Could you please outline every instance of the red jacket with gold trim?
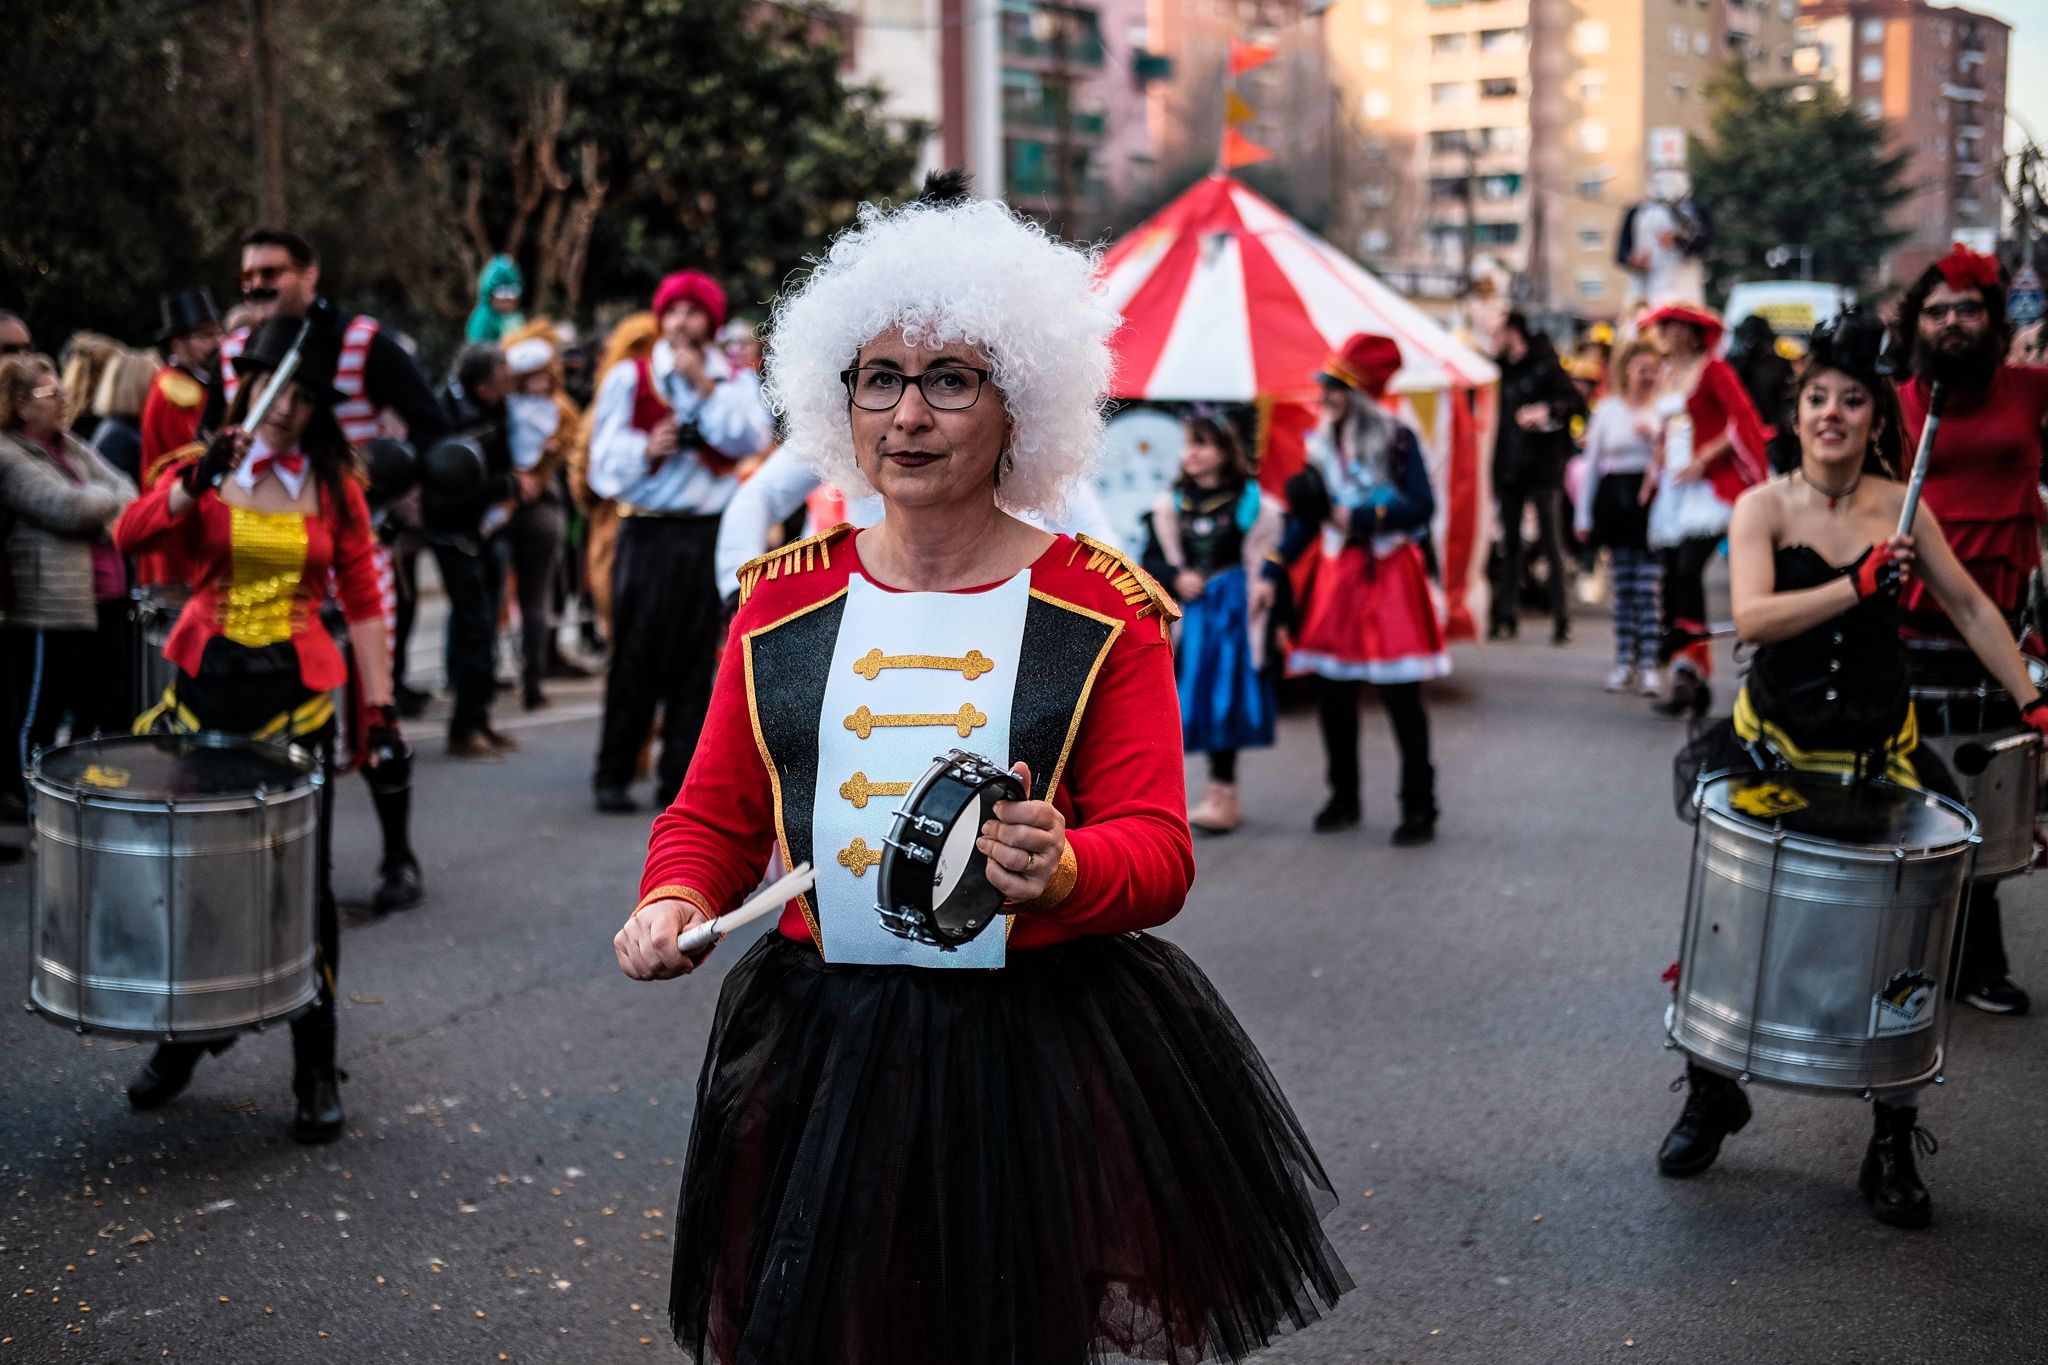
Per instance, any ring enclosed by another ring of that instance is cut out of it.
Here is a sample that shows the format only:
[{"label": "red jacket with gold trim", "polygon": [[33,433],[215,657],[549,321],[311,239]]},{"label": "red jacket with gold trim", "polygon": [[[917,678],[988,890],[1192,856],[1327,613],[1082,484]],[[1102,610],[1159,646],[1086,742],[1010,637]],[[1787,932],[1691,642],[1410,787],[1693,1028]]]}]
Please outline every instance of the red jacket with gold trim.
[{"label": "red jacket with gold trim", "polygon": [[[164,655],[188,676],[196,675],[207,643],[228,632],[229,616],[238,592],[290,593],[289,638],[298,656],[302,682],[320,692],[340,687],[347,679],[347,665],[319,616],[331,582],[349,622],[383,621],[384,611],[369,514],[361,488],[352,480],[344,480],[345,515],[322,494],[320,512],[304,517],[304,555],[286,576],[296,580],[280,585],[275,560],[238,572],[234,509],[209,490],[182,518],[171,518],[167,501],[178,480],[161,477],[145,496],[130,504],[113,527],[114,543],[126,553],[164,553],[180,566],[193,591],[169,638]],[[250,581],[260,572],[261,585]]]},{"label": "red jacket with gold trim", "polygon": [[[1070,857],[1040,900],[1017,907],[1008,947],[1022,951],[1086,935],[1116,934],[1159,925],[1179,913],[1195,867],[1188,825],[1177,691],[1165,627],[1178,612],[1170,597],[1119,553],[1062,535],[1030,567],[1033,598],[1024,631],[1009,756],[1030,763],[1036,798],[1049,797],[1066,820]],[[783,806],[807,811],[817,778],[817,703],[801,700],[820,694],[838,627],[833,605],[860,566],[857,533],[844,526],[755,560],[741,570],[742,593],[699,744],[675,804],[655,820],[642,881],[642,905],[664,897],[686,898],[713,915],[735,907],[758,883],[779,834],[790,862],[814,861],[807,816],[783,820],[768,764],[775,761]],[[778,928],[788,939],[817,939],[815,907],[801,896],[784,908]]]}]

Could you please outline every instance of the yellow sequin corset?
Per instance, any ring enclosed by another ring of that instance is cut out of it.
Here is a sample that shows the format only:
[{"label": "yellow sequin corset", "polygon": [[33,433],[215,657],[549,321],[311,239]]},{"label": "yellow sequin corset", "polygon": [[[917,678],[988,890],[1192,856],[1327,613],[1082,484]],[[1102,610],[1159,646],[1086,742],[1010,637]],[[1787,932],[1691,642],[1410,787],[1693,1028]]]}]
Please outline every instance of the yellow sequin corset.
[{"label": "yellow sequin corset", "polygon": [[232,575],[220,599],[222,634],[235,643],[250,647],[262,647],[292,640],[296,619],[313,604],[301,594],[308,540],[304,513],[267,513],[233,505],[231,512]]}]

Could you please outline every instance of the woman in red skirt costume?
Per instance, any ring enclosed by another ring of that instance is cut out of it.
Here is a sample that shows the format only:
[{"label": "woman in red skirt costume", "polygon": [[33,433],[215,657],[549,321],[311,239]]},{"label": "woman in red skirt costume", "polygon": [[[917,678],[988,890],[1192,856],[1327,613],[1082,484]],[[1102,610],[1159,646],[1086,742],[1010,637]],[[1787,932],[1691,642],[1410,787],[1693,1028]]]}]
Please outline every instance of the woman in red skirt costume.
[{"label": "woman in red skirt costume", "polygon": [[1399,847],[1433,840],[1437,813],[1422,681],[1448,675],[1451,667],[1438,607],[1419,543],[1436,509],[1420,440],[1414,431],[1382,406],[1387,386],[1402,364],[1398,345],[1386,336],[1355,334],[1327,363],[1322,376],[1322,421],[1310,440],[1310,470],[1289,484],[1291,519],[1287,549],[1297,556],[1319,528],[1321,543],[1289,668],[1320,678],[1319,710],[1331,797],[1313,823],[1321,833],[1357,826],[1362,817],[1357,720],[1361,683],[1374,683],[1391,721],[1401,757],[1401,819],[1392,839]]}]

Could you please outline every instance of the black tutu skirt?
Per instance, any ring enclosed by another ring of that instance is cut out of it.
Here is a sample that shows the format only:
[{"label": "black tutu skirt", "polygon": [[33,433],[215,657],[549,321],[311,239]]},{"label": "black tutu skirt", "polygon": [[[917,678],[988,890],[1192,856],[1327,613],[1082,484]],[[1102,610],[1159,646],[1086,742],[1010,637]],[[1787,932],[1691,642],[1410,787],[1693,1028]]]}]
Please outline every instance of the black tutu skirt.
[{"label": "black tutu skirt", "polygon": [[1015,954],[1000,972],[826,965],[812,946],[769,934],[726,978],[702,1075],[680,1199],[671,1309],[678,1344],[705,1365],[1075,1365],[1121,1355],[1149,1361],[1237,1360],[1318,1317],[1353,1285],[1318,1222],[1336,1196],[1272,1074],[1204,975],[1177,947],[1142,934],[1092,939]]}]

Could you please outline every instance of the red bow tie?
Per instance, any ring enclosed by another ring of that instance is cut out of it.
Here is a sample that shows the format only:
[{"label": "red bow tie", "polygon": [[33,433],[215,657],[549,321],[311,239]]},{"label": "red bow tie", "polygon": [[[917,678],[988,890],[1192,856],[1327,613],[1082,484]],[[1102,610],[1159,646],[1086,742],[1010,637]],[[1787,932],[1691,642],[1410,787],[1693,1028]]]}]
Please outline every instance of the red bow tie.
[{"label": "red bow tie", "polygon": [[266,454],[256,457],[250,468],[251,483],[259,482],[274,467],[294,477],[300,475],[306,465],[305,455],[295,452],[283,454]]}]

